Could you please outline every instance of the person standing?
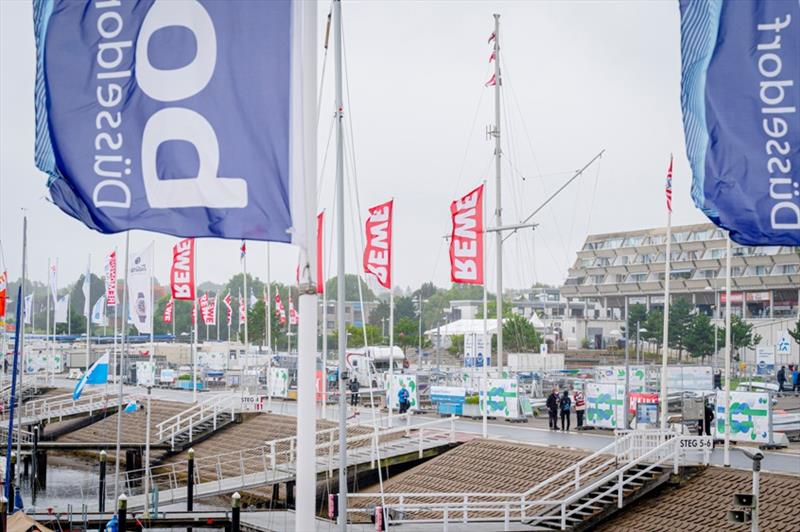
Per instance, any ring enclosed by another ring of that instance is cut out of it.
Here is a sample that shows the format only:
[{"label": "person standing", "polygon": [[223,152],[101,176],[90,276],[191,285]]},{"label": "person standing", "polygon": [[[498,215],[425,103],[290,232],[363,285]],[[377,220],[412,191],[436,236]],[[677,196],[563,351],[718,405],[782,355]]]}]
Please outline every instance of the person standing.
[{"label": "person standing", "polygon": [[561,431],[570,431],[570,414],[572,402],[571,401],[568,390],[564,390],[559,402],[559,407],[561,414]]},{"label": "person standing", "polygon": [[781,367],[777,374],[777,379],[779,386],[778,392],[782,394],[785,390],[784,391],[784,387],[786,380],[786,375],[785,366],[781,366]]},{"label": "person standing", "polygon": [[800,370],[796,364],[792,372],[792,391],[796,393],[800,390]]},{"label": "person standing", "polygon": [[573,390],[573,400],[575,408],[576,413],[577,425],[577,429],[581,430],[583,427],[584,416],[586,407],[585,401],[585,397],[583,392],[579,390]]},{"label": "person standing", "polygon": [[704,431],[706,436],[711,436],[711,429],[714,418],[714,407],[707,401],[704,408],[704,422],[699,435],[703,435]]},{"label": "person standing", "polygon": [[399,412],[401,415],[406,413],[410,405],[409,397],[409,393],[408,389],[404,386],[402,386],[399,391],[398,394],[399,408]]},{"label": "person standing", "polygon": [[548,410],[549,418],[549,428],[552,430],[558,430],[558,415],[559,399],[558,390],[554,388],[548,398],[546,402],[546,406]]},{"label": "person standing", "polygon": [[360,384],[356,377],[353,377],[350,382],[349,387],[351,394],[351,406],[355,407],[358,406],[359,396]]}]

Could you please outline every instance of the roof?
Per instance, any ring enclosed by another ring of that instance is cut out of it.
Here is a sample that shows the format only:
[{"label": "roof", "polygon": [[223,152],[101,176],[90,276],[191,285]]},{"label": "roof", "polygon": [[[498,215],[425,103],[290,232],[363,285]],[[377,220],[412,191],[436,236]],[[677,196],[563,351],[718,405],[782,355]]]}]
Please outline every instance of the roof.
[{"label": "roof", "polygon": [[[752,472],[748,471],[709,467],[691,478],[679,488],[667,488],[639,501],[602,523],[596,530],[620,532],[697,531],[744,531],[750,529],[750,525],[734,525],[727,522],[727,511],[733,509],[732,498],[735,493],[751,493],[752,483]],[[797,509],[798,495],[800,491],[800,477],[761,472],[760,479],[759,522],[761,530],[779,531],[800,530],[800,513]]]},{"label": "roof", "polygon": [[7,518],[7,532],[28,532],[32,530],[38,530],[42,532],[53,532],[53,531],[28,516],[22,511],[18,511]]},{"label": "roof", "polygon": [[[447,336],[469,334],[483,334],[484,330],[484,319],[462,319],[445,324],[438,328],[427,329],[424,334],[430,336],[435,336],[437,333],[443,336]],[[537,330],[542,330],[547,328],[540,318],[534,312],[528,320]],[[496,333],[497,329],[497,323],[495,318],[486,320],[487,334],[492,335]]]}]

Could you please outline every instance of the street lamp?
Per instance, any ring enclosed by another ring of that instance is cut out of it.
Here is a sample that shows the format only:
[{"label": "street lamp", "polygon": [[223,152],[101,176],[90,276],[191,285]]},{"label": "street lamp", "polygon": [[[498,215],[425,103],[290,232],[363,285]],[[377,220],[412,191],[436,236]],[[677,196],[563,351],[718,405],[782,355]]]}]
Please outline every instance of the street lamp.
[{"label": "street lamp", "polygon": [[641,363],[640,362],[640,333],[645,332],[646,334],[647,330],[648,329],[640,327],[640,321],[637,320],[637,335],[636,356],[637,364]]},{"label": "street lamp", "polygon": [[422,361],[422,336],[423,324],[422,320],[423,304],[428,302],[428,299],[422,300],[422,292],[420,291],[418,295],[419,318],[418,341],[418,364],[421,365]]}]

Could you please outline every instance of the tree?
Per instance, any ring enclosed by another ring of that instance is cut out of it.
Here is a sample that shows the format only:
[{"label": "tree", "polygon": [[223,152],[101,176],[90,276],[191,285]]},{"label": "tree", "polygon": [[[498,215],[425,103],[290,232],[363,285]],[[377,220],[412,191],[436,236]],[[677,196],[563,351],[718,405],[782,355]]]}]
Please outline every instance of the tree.
[{"label": "tree", "polygon": [[637,322],[640,327],[645,325],[647,316],[646,306],[642,304],[635,304],[628,307],[628,318],[626,326],[626,333],[629,337],[631,341],[636,342],[636,336]]},{"label": "tree", "polygon": [[714,335],[717,329],[711,322],[710,318],[706,315],[701,313],[693,316],[688,327],[683,340],[685,348],[690,352],[692,357],[700,357],[703,362],[706,356],[711,356],[714,352]]},{"label": "tree", "polygon": [[456,355],[460,353],[464,353],[465,346],[464,341],[464,335],[462,334],[460,335],[453,335],[450,337],[451,343],[450,347],[448,347],[448,352],[452,354],[452,355]]},{"label": "tree", "polygon": [[[496,301],[494,299],[487,301],[487,319],[496,319],[497,313],[496,308]],[[512,317],[512,308],[508,301],[503,300],[503,318],[506,319]],[[483,310],[482,306],[477,309],[476,318],[481,319],[483,318]]]},{"label": "tree", "polygon": [[[371,289],[359,276],[352,274],[345,274],[345,295],[347,301],[359,301],[358,281],[360,281],[362,290],[363,298],[365,302],[374,300],[375,296]],[[328,300],[337,300],[338,280],[335,276],[326,281],[325,288]]]},{"label": "tree", "polygon": [[421,293],[423,299],[429,298],[438,292],[440,290],[431,282],[426,282],[421,285],[420,289],[413,292],[412,297],[415,299],[417,299]]},{"label": "tree", "polygon": [[266,305],[263,299],[259,299],[247,312],[248,335],[248,341],[252,344],[266,345],[266,318],[265,320]]},{"label": "tree", "polygon": [[692,306],[685,298],[681,298],[670,305],[669,324],[669,347],[673,349],[678,349],[679,353],[678,360],[681,360],[682,353],[685,347],[685,338],[692,322]]},{"label": "tree", "polygon": [[644,326],[647,330],[643,337],[649,341],[655,342],[659,348],[663,342],[663,321],[664,319],[663,312],[659,307],[648,312]]},{"label": "tree", "polygon": [[[753,332],[753,325],[746,322],[738,316],[734,315],[731,318],[731,344],[734,350],[734,357],[738,362],[739,358],[739,350],[744,349],[753,348],[761,342],[762,338],[760,334]],[[725,334],[725,329],[721,328],[723,334]]]},{"label": "tree", "polygon": [[[789,333],[795,341],[796,343],[800,344],[800,318],[798,318],[798,320],[795,325],[793,329],[789,329]],[[800,248],[797,249],[800,250]]]},{"label": "tree", "polygon": [[407,317],[403,317],[395,322],[394,333],[394,343],[402,348],[404,348],[418,345],[418,322]]},{"label": "tree", "polygon": [[412,320],[418,320],[418,314],[412,297],[402,296],[395,298],[394,320],[397,321],[403,318],[408,318]]},{"label": "tree", "polygon": [[513,313],[505,321],[503,326],[504,348],[511,352],[538,352],[542,340],[529,320],[522,315]]},{"label": "tree", "polygon": [[388,321],[390,313],[390,306],[388,300],[381,300],[375,308],[370,312],[368,324],[378,327],[382,327],[383,323],[383,319]]}]

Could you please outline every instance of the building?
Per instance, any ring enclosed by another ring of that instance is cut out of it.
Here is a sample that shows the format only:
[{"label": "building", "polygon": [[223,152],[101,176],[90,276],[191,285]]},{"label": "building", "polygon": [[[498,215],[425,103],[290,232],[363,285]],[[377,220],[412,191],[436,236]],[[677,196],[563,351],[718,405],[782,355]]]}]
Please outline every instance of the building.
[{"label": "building", "polygon": [[[560,291],[561,297],[585,303],[586,315],[573,317],[583,318],[585,335],[593,344],[596,336],[604,334],[596,324],[593,331],[591,320],[609,321],[623,323],[626,305],[643,304],[649,310],[664,306],[666,243],[666,228],[592,235],[588,236]],[[733,243],[732,248],[731,273],[731,299],[732,313],[754,324],[767,345],[777,345],[785,336],[785,331],[798,319],[800,294],[800,255],[797,248],[783,246],[749,247]],[[707,314],[719,322],[722,318],[725,300],[726,235],[712,223],[672,227],[670,287],[671,301],[686,298],[699,311]],[[791,342],[793,359],[797,361],[797,345]]]},{"label": "building", "polygon": [[[370,314],[378,306],[379,302],[377,301],[364,302],[362,310],[362,304],[358,301],[345,301],[345,324],[360,327],[365,323],[369,323]],[[325,315],[327,330],[333,332],[337,327],[336,300],[326,300],[327,307]],[[320,327],[322,327],[323,305],[321,296],[319,299],[318,316]]]}]

